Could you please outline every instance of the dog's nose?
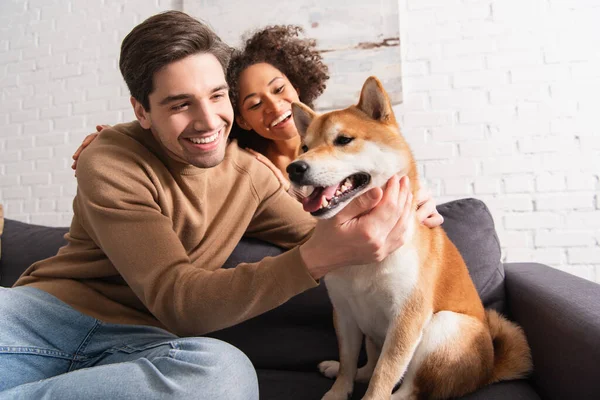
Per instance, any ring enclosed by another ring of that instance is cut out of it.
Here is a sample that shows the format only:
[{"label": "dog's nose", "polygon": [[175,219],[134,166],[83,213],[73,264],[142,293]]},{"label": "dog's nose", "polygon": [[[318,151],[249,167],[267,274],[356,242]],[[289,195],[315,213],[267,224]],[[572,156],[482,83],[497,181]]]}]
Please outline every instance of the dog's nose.
[{"label": "dog's nose", "polygon": [[308,162],[301,161],[295,161],[287,166],[286,170],[290,178],[290,180],[296,183],[301,183],[302,179],[303,179],[304,175],[309,168]]}]

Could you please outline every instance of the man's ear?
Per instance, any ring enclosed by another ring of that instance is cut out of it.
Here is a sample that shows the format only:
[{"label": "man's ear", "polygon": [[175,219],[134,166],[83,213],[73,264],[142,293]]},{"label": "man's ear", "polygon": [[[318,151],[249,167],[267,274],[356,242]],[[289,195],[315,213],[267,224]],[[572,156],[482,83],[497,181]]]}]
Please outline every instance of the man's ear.
[{"label": "man's ear", "polygon": [[148,113],[140,102],[131,95],[130,101],[134,111],[136,117],[140,123],[141,126],[145,129],[150,129],[151,125],[152,125],[149,113]]},{"label": "man's ear", "polygon": [[242,116],[238,115],[236,115],[235,119],[238,125],[243,129],[248,131],[252,130],[252,129]]},{"label": "man's ear", "polygon": [[371,118],[378,121],[387,122],[393,114],[392,107],[388,96],[379,80],[375,77],[371,75],[365,82],[361,91],[360,99],[357,107]]},{"label": "man's ear", "polygon": [[316,114],[311,108],[302,103],[298,102],[294,102],[292,105],[292,113],[297,130],[300,136],[304,139],[308,127],[314,118],[315,118]]}]

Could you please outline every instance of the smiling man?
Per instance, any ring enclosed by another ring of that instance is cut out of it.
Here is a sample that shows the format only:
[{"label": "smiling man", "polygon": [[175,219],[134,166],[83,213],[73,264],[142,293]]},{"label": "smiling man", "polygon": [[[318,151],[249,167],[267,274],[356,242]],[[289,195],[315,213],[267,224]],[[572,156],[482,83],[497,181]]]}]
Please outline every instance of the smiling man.
[{"label": "smiling man", "polygon": [[[402,245],[411,196],[394,177],[383,192],[380,188],[363,195],[334,218],[316,223],[284,190],[269,169],[227,139],[234,119],[225,76],[230,50],[207,26],[181,12],[168,12],[151,17],[132,30],[121,45],[120,69],[128,86],[137,121],[105,129],[81,156],[77,167],[78,191],[73,203],[74,216],[65,246],[53,257],[33,264],[11,289],[0,288],[0,399],[31,398],[157,398],[258,399],[257,377],[248,358],[233,346],[200,335],[228,327],[279,306],[291,297],[318,284],[318,279],[335,268],[378,261]],[[290,249],[286,253],[254,263],[243,263],[232,269],[221,268],[244,234]]]},{"label": "smiling man", "polygon": [[[216,166],[224,159],[227,142],[227,136],[233,121],[233,111],[228,98],[228,89],[223,72],[223,66],[213,54],[194,54],[165,66],[154,74],[155,89],[149,96],[149,109],[143,104],[132,97],[131,101],[137,118],[143,128],[151,130],[157,141],[164,146],[169,156],[178,161],[202,168],[210,168]],[[202,75],[198,76],[198,71],[203,71]]]}]

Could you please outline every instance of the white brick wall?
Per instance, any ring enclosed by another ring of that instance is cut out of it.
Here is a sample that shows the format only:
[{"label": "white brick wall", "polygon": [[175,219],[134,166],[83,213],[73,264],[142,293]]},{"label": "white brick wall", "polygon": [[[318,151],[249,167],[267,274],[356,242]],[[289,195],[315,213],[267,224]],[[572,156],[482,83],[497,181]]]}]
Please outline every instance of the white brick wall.
[{"label": "white brick wall", "polygon": [[[587,0],[432,0],[424,1],[400,0],[403,60],[419,66],[405,82],[405,103],[397,108],[404,131],[410,142],[418,144],[417,158],[424,166],[424,175],[441,201],[471,196],[484,200],[492,212],[503,249],[503,260],[508,261],[539,261],[600,283],[600,129],[593,117],[598,111],[597,95],[600,83],[600,2]],[[439,155],[440,144],[451,144],[458,150]],[[435,159],[427,156],[429,146],[434,149]]]},{"label": "white brick wall", "polygon": [[58,0],[3,0],[0,5],[0,202],[4,204],[7,217],[38,224],[69,226],[72,215],[72,199],[76,191],[76,182],[70,169],[71,155],[86,134],[92,132],[98,123],[112,124],[133,119],[127,91],[117,67],[118,54],[122,38],[138,23],[152,14],[169,9],[181,9],[181,0],[90,1]]},{"label": "white brick wall", "polygon": [[[600,72],[600,8],[597,0],[399,0],[403,71],[404,103],[396,108],[403,131],[413,145],[421,171],[439,202],[470,196],[483,199],[492,211],[501,241],[504,261],[540,261],[600,283],[600,129],[597,120]],[[119,45],[125,34],[144,18],[161,10],[182,8],[182,0],[89,1],[59,0],[3,0],[0,4],[0,197],[9,218],[49,225],[69,225],[71,217],[71,203],[76,187],[70,168],[70,156],[82,139],[99,123],[114,123],[132,119],[127,91],[117,68]],[[250,2],[246,14],[260,11]],[[225,22],[209,21],[214,25]]]}]

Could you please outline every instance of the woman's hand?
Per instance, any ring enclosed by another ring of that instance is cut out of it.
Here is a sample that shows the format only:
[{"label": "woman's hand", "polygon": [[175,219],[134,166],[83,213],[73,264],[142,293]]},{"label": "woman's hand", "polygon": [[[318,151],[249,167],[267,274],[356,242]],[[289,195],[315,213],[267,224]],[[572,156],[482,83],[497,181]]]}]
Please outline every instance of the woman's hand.
[{"label": "woman's hand", "polygon": [[92,133],[86,136],[81,144],[75,152],[72,157],[74,161],[71,167],[72,169],[76,170],[77,162],[80,155],[83,150],[93,142],[101,131],[105,128],[110,128],[110,125],[97,125],[96,127],[97,133]]},{"label": "woman's hand", "polygon": [[441,225],[444,221],[442,216],[438,212],[436,208],[436,202],[432,197],[430,192],[422,186],[416,195],[417,205],[417,217],[420,222],[429,228],[433,228]]},{"label": "woman's hand", "polygon": [[283,172],[272,163],[267,157],[260,153],[259,153],[252,149],[246,148],[245,150],[249,152],[254,155],[257,160],[261,162],[269,168],[275,175],[282,185],[285,191],[289,190],[291,185],[289,180],[284,176]]}]

